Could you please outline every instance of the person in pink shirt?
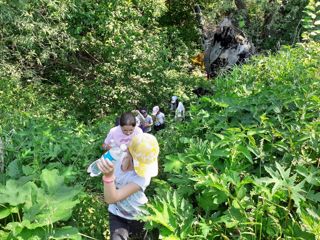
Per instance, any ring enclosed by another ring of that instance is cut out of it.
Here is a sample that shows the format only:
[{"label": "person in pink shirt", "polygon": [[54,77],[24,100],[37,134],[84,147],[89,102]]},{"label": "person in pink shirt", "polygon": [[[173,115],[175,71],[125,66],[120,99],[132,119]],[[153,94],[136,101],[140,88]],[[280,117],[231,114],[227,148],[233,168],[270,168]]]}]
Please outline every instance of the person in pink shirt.
[{"label": "person in pink shirt", "polygon": [[115,141],[114,142],[118,147],[122,144],[124,144],[128,145],[131,140],[133,136],[143,133],[142,129],[137,126],[136,125],[136,119],[134,115],[130,112],[125,112],[127,113],[123,113],[120,117],[120,125],[116,126],[111,129],[110,130],[102,146],[103,150],[108,151],[111,147],[110,145],[111,141]]}]

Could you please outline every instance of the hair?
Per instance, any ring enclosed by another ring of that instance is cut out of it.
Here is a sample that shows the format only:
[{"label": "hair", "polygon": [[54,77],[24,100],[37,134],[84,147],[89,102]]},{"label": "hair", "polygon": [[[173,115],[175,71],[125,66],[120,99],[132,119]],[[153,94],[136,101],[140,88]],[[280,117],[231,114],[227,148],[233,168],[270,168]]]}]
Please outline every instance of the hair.
[{"label": "hair", "polygon": [[178,98],[177,99],[175,102],[175,108],[177,108],[179,103],[180,102]]},{"label": "hair", "polygon": [[115,120],[115,126],[119,126],[120,124],[120,117],[118,115]]},{"label": "hair", "polygon": [[178,97],[174,103],[171,102],[172,105],[176,108],[177,108],[180,101],[179,102],[179,98]]},{"label": "hair", "polygon": [[134,115],[130,112],[127,112],[123,113],[120,117],[120,125],[121,127],[127,125],[129,125],[135,127],[136,125],[136,120]]},{"label": "hair", "polygon": [[140,113],[144,112],[143,111],[147,112],[147,108],[145,107],[139,109]]}]

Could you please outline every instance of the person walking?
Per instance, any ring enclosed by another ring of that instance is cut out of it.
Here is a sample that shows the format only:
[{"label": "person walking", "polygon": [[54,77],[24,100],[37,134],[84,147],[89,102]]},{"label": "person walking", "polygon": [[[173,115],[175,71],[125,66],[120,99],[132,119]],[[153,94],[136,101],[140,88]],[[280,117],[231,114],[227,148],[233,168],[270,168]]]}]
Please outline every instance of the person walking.
[{"label": "person walking", "polygon": [[165,126],[165,117],[164,113],[161,112],[159,106],[154,106],[153,109],[152,114],[154,118],[154,130],[157,131],[158,131],[164,128]]},{"label": "person walking", "polygon": [[157,176],[158,172],[158,162],[159,146],[157,140],[153,135],[146,133],[142,133],[134,136],[128,146],[128,156],[121,161],[112,162],[103,160],[103,156],[97,164],[103,175],[102,179],[104,187],[104,199],[108,205],[110,233],[111,240],[125,240],[133,238],[134,239],[144,240],[149,238],[147,231],[144,228],[144,223],[136,219],[143,213],[141,207],[146,204],[148,200],[144,192],[148,185],[150,184],[151,178]]}]

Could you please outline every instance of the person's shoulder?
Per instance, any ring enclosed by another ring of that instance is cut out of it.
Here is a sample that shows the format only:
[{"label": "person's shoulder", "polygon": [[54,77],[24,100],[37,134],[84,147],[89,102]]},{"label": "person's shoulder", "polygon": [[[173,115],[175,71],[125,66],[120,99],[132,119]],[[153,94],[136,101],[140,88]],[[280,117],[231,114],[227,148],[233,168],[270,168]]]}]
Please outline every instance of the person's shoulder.
[{"label": "person's shoulder", "polygon": [[136,174],[131,178],[133,179],[131,179],[133,183],[134,183],[141,187],[143,191],[145,190],[148,185],[149,185],[151,181],[151,177],[142,177]]},{"label": "person's shoulder", "polygon": [[143,133],[142,129],[138,126],[136,126],[134,130],[134,131],[136,134]]},{"label": "person's shoulder", "polygon": [[116,126],[112,128],[109,130],[109,133],[114,133],[120,130],[122,128],[120,126]]}]

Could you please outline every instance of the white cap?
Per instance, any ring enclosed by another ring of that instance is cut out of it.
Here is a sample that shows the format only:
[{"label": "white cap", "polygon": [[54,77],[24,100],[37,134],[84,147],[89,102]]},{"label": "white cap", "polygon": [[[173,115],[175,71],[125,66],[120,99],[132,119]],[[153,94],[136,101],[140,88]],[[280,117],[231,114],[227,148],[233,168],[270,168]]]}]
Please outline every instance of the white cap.
[{"label": "white cap", "polygon": [[154,106],[153,108],[152,115],[156,115],[159,111],[160,110],[159,106]]},{"label": "white cap", "polygon": [[174,103],[175,103],[178,98],[177,96],[172,96],[171,102]]}]

